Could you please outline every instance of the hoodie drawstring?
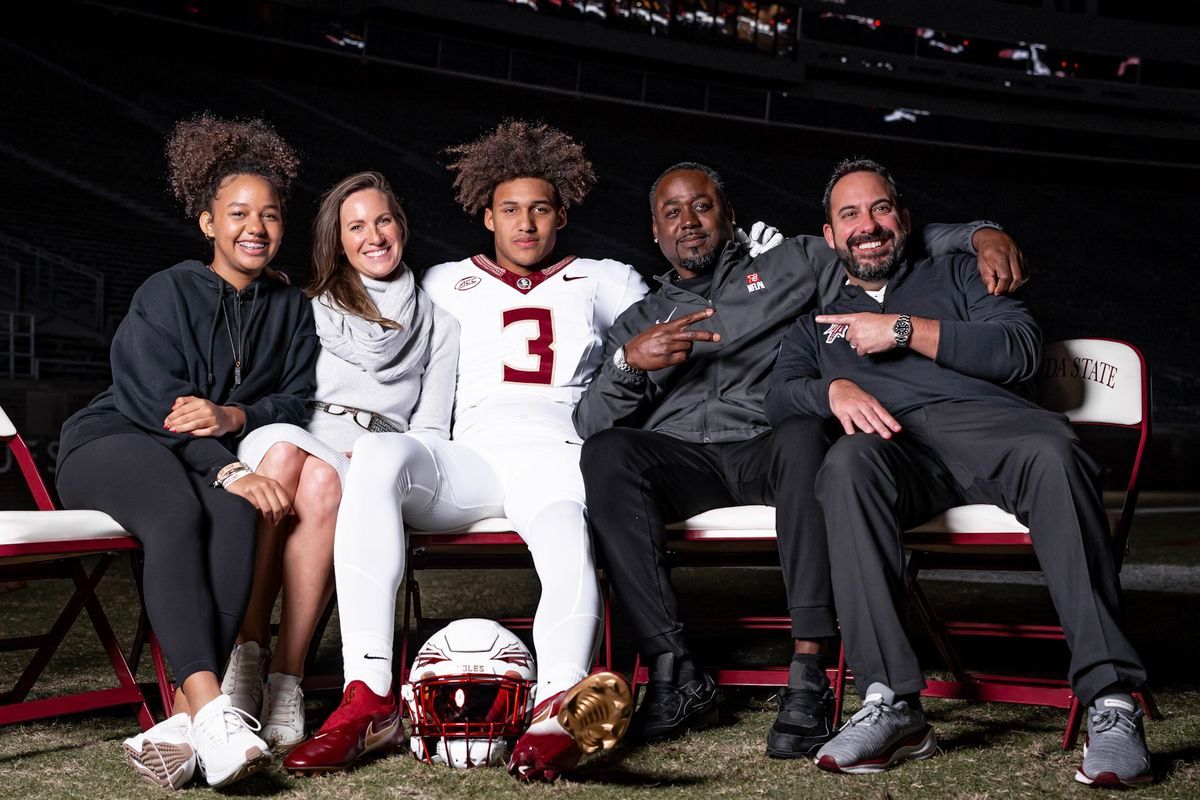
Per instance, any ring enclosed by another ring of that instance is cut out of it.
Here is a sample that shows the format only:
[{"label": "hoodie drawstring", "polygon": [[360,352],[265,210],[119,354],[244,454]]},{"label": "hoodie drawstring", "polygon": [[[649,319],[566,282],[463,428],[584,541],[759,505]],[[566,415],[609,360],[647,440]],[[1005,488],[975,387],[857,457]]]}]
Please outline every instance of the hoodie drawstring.
[{"label": "hoodie drawstring", "polygon": [[224,309],[223,303],[224,283],[218,276],[217,285],[218,308],[215,310],[210,330],[206,361],[206,382],[203,393],[208,394],[214,382],[213,367],[213,356],[216,330]]}]

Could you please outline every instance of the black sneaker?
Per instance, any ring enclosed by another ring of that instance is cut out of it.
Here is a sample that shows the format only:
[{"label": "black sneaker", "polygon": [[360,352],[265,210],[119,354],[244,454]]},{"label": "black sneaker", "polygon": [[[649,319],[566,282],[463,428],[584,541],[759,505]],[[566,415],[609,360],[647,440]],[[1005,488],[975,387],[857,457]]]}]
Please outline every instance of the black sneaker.
[{"label": "black sneaker", "polygon": [[823,687],[808,685],[803,688],[784,687],[779,694],[779,712],[767,736],[767,756],[786,759],[812,757],[833,735],[832,724],[834,701],[833,694],[828,685]]},{"label": "black sneaker", "polygon": [[678,736],[690,730],[701,729],[716,724],[718,713],[718,694],[716,682],[709,675],[701,674],[698,678],[678,685],[668,680],[650,679],[641,703],[633,715],[630,727],[630,736],[644,742],[660,741]]}]

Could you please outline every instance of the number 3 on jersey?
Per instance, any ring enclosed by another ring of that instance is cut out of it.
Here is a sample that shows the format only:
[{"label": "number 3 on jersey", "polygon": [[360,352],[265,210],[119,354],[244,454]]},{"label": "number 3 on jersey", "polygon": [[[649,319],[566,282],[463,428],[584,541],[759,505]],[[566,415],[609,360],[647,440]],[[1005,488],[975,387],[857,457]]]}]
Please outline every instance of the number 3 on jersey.
[{"label": "number 3 on jersey", "polygon": [[554,336],[552,312],[549,308],[526,307],[505,310],[502,315],[504,329],[516,323],[531,321],[537,324],[537,335],[527,338],[527,352],[538,360],[535,369],[519,369],[503,363],[503,380],[507,382],[529,384],[551,385],[553,381],[554,351]]}]

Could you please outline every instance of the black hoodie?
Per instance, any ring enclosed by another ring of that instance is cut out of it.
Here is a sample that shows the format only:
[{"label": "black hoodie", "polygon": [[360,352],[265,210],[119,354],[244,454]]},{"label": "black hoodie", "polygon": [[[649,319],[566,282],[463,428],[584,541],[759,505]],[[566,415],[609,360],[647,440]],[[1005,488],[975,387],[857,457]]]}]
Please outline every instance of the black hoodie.
[{"label": "black hoodie", "polygon": [[[316,358],[319,348],[309,302],[298,289],[273,276],[261,275],[240,292],[199,261],[190,260],[151,276],[135,293],[129,311],[116,332],[111,347],[113,385],[63,424],[58,459],[59,469],[75,448],[93,439],[115,433],[143,433],[166,445],[192,470],[212,479],[221,467],[235,461],[236,440],[262,425],[276,422],[301,423],[305,415],[304,401],[312,396]],[[244,411],[247,423],[239,433],[219,438],[173,433],[162,427],[176,397],[191,396],[206,398],[219,405],[235,405]]]}]

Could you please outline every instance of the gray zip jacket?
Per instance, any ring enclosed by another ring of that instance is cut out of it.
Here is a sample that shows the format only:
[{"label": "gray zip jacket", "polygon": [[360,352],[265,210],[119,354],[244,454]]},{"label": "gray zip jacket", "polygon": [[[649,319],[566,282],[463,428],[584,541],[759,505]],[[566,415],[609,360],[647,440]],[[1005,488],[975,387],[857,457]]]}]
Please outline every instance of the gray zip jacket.
[{"label": "gray zip jacket", "polygon": [[[752,260],[745,248],[733,241],[726,243],[717,263],[708,299],[683,289],[669,281],[673,271],[657,277],[660,287],[620,314],[608,332],[603,363],[574,410],[574,424],[583,438],[613,426],[643,428],[695,443],[722,443],[748,440],[770,429],[763,405],[782,335],[797,317],[837,298],[846,275],[836,255],[821,236],[797,236]],[[648,327],[709,307],[716,313],[690,328],[720,333],[720,342],[696,342],[687,361],[639,376],[616,369],[613,353]],[[970,240],[975,231],[993,223],[976,222],[963,225],[926,225],[922,232],[925,248],[931,255],[975,252]]]}]

